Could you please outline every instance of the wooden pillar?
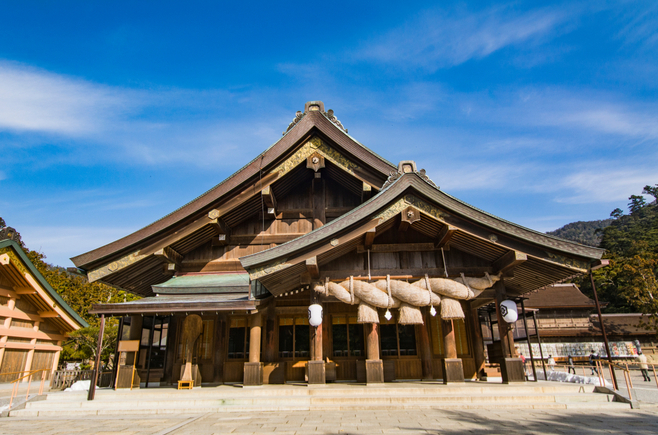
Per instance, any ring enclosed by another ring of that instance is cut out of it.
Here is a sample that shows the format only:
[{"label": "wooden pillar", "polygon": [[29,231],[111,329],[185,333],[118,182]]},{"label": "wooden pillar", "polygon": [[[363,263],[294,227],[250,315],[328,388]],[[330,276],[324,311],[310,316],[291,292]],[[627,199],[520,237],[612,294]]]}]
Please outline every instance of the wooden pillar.
[{"label": "wooden pillar", "polygon": [[503,318],[500,308],[500,303],[507,299],[507,294],[503,280],[496,282],[494,287],[496,296],[496,312],[498,323],[502,355],[501,366],[501,374],[503,383],[520,382],[525,382],[525,375],[522,362],[520,358],[516,358],[514,347],[514,342],[512,332],[510,326]]},{"label": "wooden pillar", "polygon": [[[32,365],[34,357],[35,351],[34,349],[30,349],[28,352],[24,369],[25,372],[32,370]],[[33,326],[33,330],[35,333],[39,331],[39,327],[40,321],[35,321]],[[34,338],[30,340],[30,344],[35,345],[37,344],[37,340],[38,339]],[[30,379],[30,377],[25,377],[22,382],[28,382]]]},{"label": "wooden pillar", "polygon": [[251,363],[260,362],[261,342],[261,338],[262,316],[259,312],[251,317],[250,321],[251,325],[250,331],[249,362]]},{"label": "wooden pillar", "polygon": [[105,325],[105,318],[104,314],[101,314],[99,329],[99,333],[97,341],[97,350],[96,354],[95,365],[88,393],[88,400],[94,400],[95,396],[95,391],[98,380],[99,371],[101,360],[101,354]]},{"label": "wooden pillar", "polygon": [[216,383],[223,383],[223,372],[225,353],[224,351],[226,347],[224,342],[226,323],[226,319],[224,314],[219,314],[216,319],[216,325],[214,333],[214,344],[213,361],[214,365],[213,382]]},{"label": "wooden pillar", "polygon": [[[12,319],[11,314],[5,318],[3,326],[7,331],[11,325]],[[16,298],[9,298],[7,306],[9,310],[14,310],[15,306]],[[0,350],[0,366],[1,368],[5,350],[3,346]],[[4,336],[0,338],[0,343],[6,343],[8,339],[8,336]]]},{"label": "wooden pillar", "polygon": [[250,321],[250,325],[249,362],[244,364],[244,371],[243,386],[257,386],[262,385],[262,363],[260,362],[261,344],[262,313],[258,313],[251,316]]},{"label": "wooden pillar", "polygon": [[442,329],[444,341],[444,353],[446,358],[452,359],[457,358],[456,342],[454,333],[453,322],[452,320],[442,320]]},{"label": "wooden pillar", "polygon": [[[27,356],[25,366],[23,370],[27,372],[31,370],[35,350],[34,349],[30,349],[27,354]],[[25,377],[22,381],[23,382],[27,382],[31,379],[29,377]],[[37,339],[32,339],[29,344],[36,344]]]},{"label": "wooden pillar", "polygon": [[[323,329],[322,324],[315,327],[311,326],[311,359],[314,361],[323,361]],[[310,304],[316,304],[322,306],[322,304],[319,295],[316,291],[312,290],[310,293]],[[322,311],[323,315],[323,324],[324,322],[324,306]]]},{"label": "wooden pillar", "polygon": [[383,362],[380,358],[380,348],[378,328],[378,324],[371,323],[365,325],[367,337],[366,338],[366,349],[367,353],[366,368],[366,380],[367,384],[383,383],[384,379]]},{"label": "wooden pillar", "polygon": [[500,304],[507,298],[506,289],[502,280],[496,283],[495,285],[496,305],[495,303],[498,329],[499,331],[500,341],[503,358],[508,358],[513,356],[513,340],[510,344],[509,335],[510,329],[508,323],[503,318],[500,309]]},{"label": "wooden pillar", "polygon": [[[61,352],[61,350],[56,350],[58,351],[54,352],[53,362],[50,374],[50,379],[49,377],[51,384],[54,377],[54,373],[57,371],[59,359]],[[61,341],[58,341],[56,345],[61,347],[62,343]]]},{"label": "wooden pillar", "polygon": [[276,327],[276,319],[274,302],[268,309],[267,319],[265,326],[265,341],[263,353],[263,362],[274,362],[276,359],[275,337]]},{"label": "wooden pillar", "polygon": [[378,328],[377,324],[373,323],[368,323],[364,325],[366,329],[367,360],[380,360],[379,347],[379,339]]},{"label": "wooden pillar", "polygon": [[[129,333],[129,340],[141,340],[143,320],[143,316],[138,315],[131,316],[131,321]],[[131,366],[134,364],[136,365],[138,361],[138,352],[128,352],[126,356],[126,364]]]},{"label": "wooden pillar", "polygon": [[331,317],[326,309],[323,309],[323,321],[322,325],[323,331],[323,357],[326,362],[327,357],[332,356],[332,336],[330,332],[331,326]]},{"label": "wooden pillar", "polygon": [[464,382],[463,363],[461,359],[457,357],[457,351],[453,320],[442,320],[442,329],[444,345],[444,351],[445,357],[443,360],[443,380],[444,384],[459,382]]},{"label": "wooden pillar", "polygon": [[416,334],[418,338],[420,346],[420,353],[422,360],[422,380],[429,380],[433,379],[432,368],[432,352],[428,330],[430,318],[429,316],[427,307],[423,307],[421,310],[423,315],[424,324],[420,325],[416,325]]},{"label": "wooden pillar", "polygon": [[[326,384],[326,372],[325,363],[323,359],[323,336],[324,312],[324,306],[323,308],[323,323],[317,326],[309,326],[311,329],[311,361],[307,362],[308,376],[308,384]],[[322,306],[319,294],[313,290],[310,293],[310,304],[317,304]]]},{"label": "wooden pillar", "polygon": [[[176,346],[177,338],[179,317],[172,315],[169,320],[165,362],[163,377],[163,384],[170,384],[178,381],[180,374],[174,374],[174,367],[177,355],[177,350]],[[119,353],[116,354],[118,355],[116,364],[118,365],[120,357]]]},{"label": "wooden pillar", "polygon": [[481,326],[477,309],[470,309],[470,316],[472,327],[473,348],[475,368],[477,378],[480,379],[484,376],[485,359],[484,350],[484,344]]}]

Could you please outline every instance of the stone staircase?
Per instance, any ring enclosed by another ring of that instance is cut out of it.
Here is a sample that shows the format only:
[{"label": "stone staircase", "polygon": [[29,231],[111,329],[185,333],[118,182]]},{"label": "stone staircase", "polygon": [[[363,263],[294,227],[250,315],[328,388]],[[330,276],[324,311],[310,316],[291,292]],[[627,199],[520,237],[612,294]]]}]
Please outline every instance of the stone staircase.
[{"label": "stone staircase", "polygon": [[613,395],[593,393],[593,387],[545,382],[505,385],[480,382],[468,382],[459,386],[422,382],[389,383],[378,386],[367,386],[360,384],[333,384],[318,387],[302,385],[271,385],[247,388],[226,385],[178,391],[172,388],[160,388],[118,391],[99,389],[96,393],[96,401],[86,401],[87,392],[64,392],[48,393],[45,400],[27,403],[24,409],[10,411],[10,416],[48,416],[154,414],[183,413],[188,414],[218,412],[275,411],[295,411],[302,410],[337,411],[403,409],[477,409],[487,408],[522,409],[630,409],[628,404],[613,401]]}]

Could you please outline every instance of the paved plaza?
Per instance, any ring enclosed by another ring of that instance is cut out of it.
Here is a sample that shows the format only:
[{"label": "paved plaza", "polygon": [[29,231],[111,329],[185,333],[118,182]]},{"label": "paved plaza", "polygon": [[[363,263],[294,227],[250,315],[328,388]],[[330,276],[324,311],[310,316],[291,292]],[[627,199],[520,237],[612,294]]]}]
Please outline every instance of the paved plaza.
[{"label": "paved plaza", "polygon": [[594,410],[514,410],[484,409],[477,411],[420,410],[390,411],[319,412],[305,411],[245,413],[214,413],[197,415],[129,416],[100,416],[72,418],[16,417],[0,419],[0,434],[25,435],[78,434],[119,435],[146,434],[150,435],[183,434],[205,435],[216,434],[376,434],[380,433],[397,434],[459,434],[464,433],[487,434],[533,433],[552,434],[574,433],[585,434],[616,433],[641,434],[658,434],[658,408],[645,405],[642,409],[605,412]]}]

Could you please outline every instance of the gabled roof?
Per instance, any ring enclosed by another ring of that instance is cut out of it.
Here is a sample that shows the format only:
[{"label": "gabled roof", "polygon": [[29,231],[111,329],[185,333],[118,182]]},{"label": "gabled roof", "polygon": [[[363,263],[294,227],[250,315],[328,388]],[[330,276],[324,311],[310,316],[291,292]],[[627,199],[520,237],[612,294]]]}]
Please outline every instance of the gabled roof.
[{"label": "gabled roof", "polygon": [[248,294],[250,287],[250,281],[247,273],[224,273],[222,274],[192,274],[172,277],[171,279],[161,284],[153,285],[153,291],[158,295],[180,294],[229,293],[243,292]]},{"label": "gabled roof", "polygon": [[603,250],[582,245],[532,230],[510,222],[480,210],[441,191],[424,175],[416,172],[404,173],[399,171],[381,192],[363,204],[333,221],[292,241],[240,259],[241,263],[254,279],[260,279],[274,295],[278,292],[271,281],[283,280],[286,268],[299,273],[294,266],[303,263],[306,258],[317,256],[320,263],[323,255],[327,257],[332,250],[348,249],[342,246],[360,238],[368,231],[399,215],[401,211],[410,206],[417,208],[425,218],[415,225],[428,235],[438,236],[446,226],[454,232],[450,245],[494,262],[514,250],[528,255],[527,261],[519,268],[511,282],[517,281],[517,292],[526,292],[586,271],[592,262],[601,258]]},{"label": "gabled roof", "polygon": [[[76,266],[84,270],[89,270],[98,265],[120,257],[159,238],[166,237],[186,227],[205,215],[216,206],[237,196],[249,185],[259,180],[259,176],[273,168],[292,153],[303,143],[315,135],[335,144],[350,157],[364,164],[362,176],[374,184],[383,182],[395,166],[358,142],[335,124],[321,111],[307,111],[298,121],[282,138],[242,168],[222,182],[187,204],[155,222],[125,237],[71,259]],[[268,182],[275,181],[275,177]]]},{"label": "gabled roof", "polygon": [[29,275],[35,280],[39,287],[45,291],[45,295],[41,294],[36,287],[37,294],[33,295],[29,295],[32,299],[37,298],[41,298],[43,302],[36,304],[38,306],[46,303],[50,309],[56,312],[62,309],[64,315],[67,316],[66,323],[72,331],[73,330],[89,326],[86,321],[79,316],[62,298],[51,286],[31,262],[19,244],[12,240],[7,239],[0,241],[0,255],[7,254],[9,261],[0,265],[0,268],[12,266],[18,271],[21,276],[20,278],[15,278],[26,282],[16,284],[21,285],[29,284],[34,287],[30,281]]},{"label": "gabled roof", "polygon": [[[551,309],[586,308],[592,309],[595,308],[595,301],[584,295],[578,287],[572,283],[566,284],[556,284],[537,290],[526,295],[527,299],[525,303],[526,308]],[[608,305],[605,303],[601,303],[602,306]]]}]

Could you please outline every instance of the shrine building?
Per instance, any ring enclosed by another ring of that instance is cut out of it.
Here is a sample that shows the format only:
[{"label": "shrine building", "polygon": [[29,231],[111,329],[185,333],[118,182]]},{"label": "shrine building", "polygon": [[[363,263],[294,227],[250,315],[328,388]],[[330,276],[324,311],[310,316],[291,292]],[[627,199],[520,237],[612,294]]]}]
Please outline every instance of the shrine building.
[{"label": "shrine building", "polygon": [[546,235],[486,213],[446,193],[413,160],[392,164],[354,139],[322,101],[311,101],[300,111],[279,140],[230,177],[177,210],[128,236],[71,259],[90,281],[100,281],[143,297],[131,302],[95,305],[91,313],[121,317],[119,349],[120,371],[127,369],[136,376],[128,381],[117,375],[117,386],[155,386],[187,381],[198,384],[240,383],[246,385],[298,382],[317,384],[334,381],[377,383],[399,380],[442,380],[447,383],[476,379],[484,374],[485,354],[478,308],[495,304],[500,339],[497,343],[503,382],[524,382],[523,370],[506,317],[505,301],[600,267],[603,250]]}]

